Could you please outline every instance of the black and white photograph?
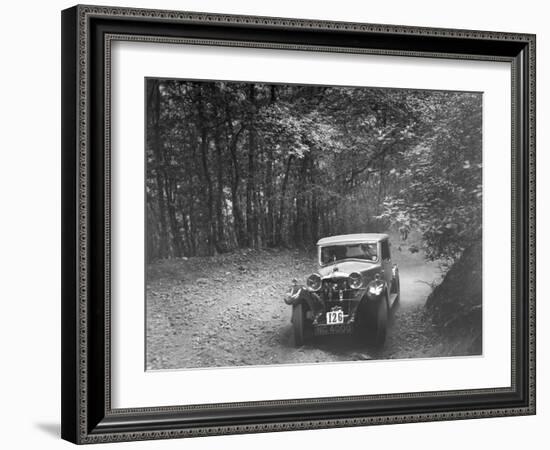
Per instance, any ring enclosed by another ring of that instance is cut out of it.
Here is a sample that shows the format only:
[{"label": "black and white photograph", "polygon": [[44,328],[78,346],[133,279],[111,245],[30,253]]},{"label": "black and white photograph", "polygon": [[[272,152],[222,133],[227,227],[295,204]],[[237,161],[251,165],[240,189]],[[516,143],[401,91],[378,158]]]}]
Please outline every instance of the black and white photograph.
[{"label": "black and white photograph", "polygon": [[482,244],[483,94],[479,92],[272,83],[266,82],[146,78],[145,195],[146,221],[145,370],[186,369],[421,358],[478,356],[483,354]]},{"label": "black and white photograph", "polygon": [[548,437],[550,390],[543,381],[550,373],[549,295],[550,251],[550,206],[543,193],[550,192],[550,151],[550,133],[545,125],[550,117],[550,32],[547,3],[537,1],[512,2],[467,0],[445,4],[435,0],[377,2],[292,0],[112,0],[82,4],[64,0],[5,3],[2,33],[2,213],[2,425],[1,449],[63,450],[91,444],[90,449],[175,450],[336,450],[343,447],[410,450],[539,449]]}]

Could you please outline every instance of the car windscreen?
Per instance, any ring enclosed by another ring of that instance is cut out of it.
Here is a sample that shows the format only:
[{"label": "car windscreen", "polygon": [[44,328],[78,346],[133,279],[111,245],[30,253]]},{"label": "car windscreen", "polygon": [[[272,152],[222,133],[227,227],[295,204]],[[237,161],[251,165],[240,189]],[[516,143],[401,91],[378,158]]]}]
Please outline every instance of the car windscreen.
[{"label": "car windscreen", "polygon": [[359,259],[369,261],[374,261],[378,260],[377,243],[354,243],[352,244],[344,244],[325,246],[321,248],[321,264],[324,265],[347,259]]}]

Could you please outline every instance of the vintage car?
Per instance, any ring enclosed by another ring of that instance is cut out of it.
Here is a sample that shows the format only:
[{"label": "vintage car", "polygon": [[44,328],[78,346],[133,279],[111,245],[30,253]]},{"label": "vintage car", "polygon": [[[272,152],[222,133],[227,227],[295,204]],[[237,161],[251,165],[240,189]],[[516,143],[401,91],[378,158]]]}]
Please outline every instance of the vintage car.
[{"label": "vintage car", "polygon": [[304,286],[295,281],[284,302],[292,306],[292,320],[295,346],[300,346],[310,337],[321,335],[352,334],[362,342],[379,347],[383,346],[385,340],[389,313],[394,304],[399,300],[400,290],[398,266],[391,262],[389,237],[385,234],[368,233],[333,236],[320,239],[317,244],[319,270],[308,277]]}]

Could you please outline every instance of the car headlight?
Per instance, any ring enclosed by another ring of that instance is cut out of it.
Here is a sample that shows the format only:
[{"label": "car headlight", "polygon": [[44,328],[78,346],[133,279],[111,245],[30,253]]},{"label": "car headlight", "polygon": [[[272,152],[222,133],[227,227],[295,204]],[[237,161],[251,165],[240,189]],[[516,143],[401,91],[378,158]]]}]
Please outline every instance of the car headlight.
[{"label": "car headlight", "polygon": [[349,275],[349,285],[351,289],[357,289],[361,288],[362,284],[362,278],[360,274],[356,272],[354,272]]},{"label": "car headlight", "polygon": [[370,284],[369,285],[367,289],[367,293],[372,296],[379,296],[382,292],[384,288],[384,284],[381,282],[374,282]]},{"label": "car headlight", "polygon": [[321,288],[322,284],[322,280],[320,275],[315,273],[311,275],[307,278],[306,283],[307,288],[311,291],[317,291]]}]

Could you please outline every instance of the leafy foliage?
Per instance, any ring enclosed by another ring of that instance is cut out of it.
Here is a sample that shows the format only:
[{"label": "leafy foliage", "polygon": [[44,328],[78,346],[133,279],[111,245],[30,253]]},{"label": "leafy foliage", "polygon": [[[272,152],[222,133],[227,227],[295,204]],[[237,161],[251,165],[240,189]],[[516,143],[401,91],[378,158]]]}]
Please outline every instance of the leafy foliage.
[{"label": "leafy foliage", "polygon": [[481,98],[480,94],[465,94],[452,93],[435,95],[425,101],[421,108],[424,113],[422,139],[411,149],[404,153],[404,169],[400,175],[406,183],[406,187],[384,201],[384,212],[381,216],[401,228],[410,229],[418,229],[422,232],[428,257],[432,259],[446,259],[453,261],[473,242],[480,239],[482,230],[482,187],[481,183],[482,159]]},{"label": "leafy foliage", "polygon": [[287,85],[227,82],[207,82],[149,79],[147,83],[147,240],[149,260],[177,256],[211,255],[238,248],[293,247],[311,247],[318,238],[333,234],[387,230],[391,226],[422,230],[428,256],[432,258],[455,258],[472,238],[481,232],[481,94],[366,88]]}]

